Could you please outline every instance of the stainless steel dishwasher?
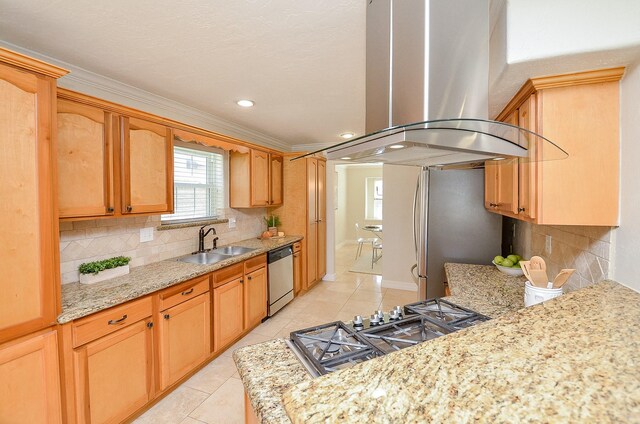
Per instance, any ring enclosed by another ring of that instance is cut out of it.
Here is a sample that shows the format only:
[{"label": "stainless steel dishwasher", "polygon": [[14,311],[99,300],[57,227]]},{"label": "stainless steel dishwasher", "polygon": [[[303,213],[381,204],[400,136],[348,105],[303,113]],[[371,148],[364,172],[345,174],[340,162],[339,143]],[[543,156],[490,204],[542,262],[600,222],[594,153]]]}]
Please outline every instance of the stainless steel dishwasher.
[{"label": "stainless steel dishwasher", "polygon": [[268,316],[271,317],[293,299],[293,253],[292,246],[291,245],[269,252],[267,256],[268,268],[268,287],[269,301]]}]

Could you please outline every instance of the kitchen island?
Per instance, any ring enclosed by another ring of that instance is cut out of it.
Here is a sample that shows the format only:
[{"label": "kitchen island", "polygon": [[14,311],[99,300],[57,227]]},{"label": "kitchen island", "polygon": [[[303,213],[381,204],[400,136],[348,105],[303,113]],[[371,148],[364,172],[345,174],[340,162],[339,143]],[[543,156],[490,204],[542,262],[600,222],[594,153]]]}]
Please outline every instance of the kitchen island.
[{"label": "kitchen island", "polygon": [[[421,422],[510,421],[514,420],[628,422],[640,416],[640,338],[636,330],[640,323],[640,294],[611,281],[606,281],[529,308],[522,309],[523,279],[504,277],[493,267],[447,264],[447,272],[452,294],[449,300],[482,313],[500,318],[313,380],[309,377],[281,339],[240,349],[233,354],[253,409],[261,422]],[[518,304],[508,304],[507,298]]]}]

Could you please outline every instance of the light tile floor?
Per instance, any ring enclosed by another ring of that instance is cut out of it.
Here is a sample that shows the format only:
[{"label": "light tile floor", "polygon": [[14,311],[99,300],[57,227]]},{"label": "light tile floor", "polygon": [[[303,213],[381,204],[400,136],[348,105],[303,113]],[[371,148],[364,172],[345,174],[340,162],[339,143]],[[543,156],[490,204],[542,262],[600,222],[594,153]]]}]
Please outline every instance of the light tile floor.
[{"label": "light tile floor", "polygon": [[[257,327],[145,413],[133,422],[139,424],[185,424],[244,423],[244,389],[232,358],[233,351],[239,348],[273,339],[287,337],[291,331],[336,320],[350,321],[354,315],[369,315],[376,309],[388,310],[397,305],[402,305],[416,300],[416,292],[381,288],[381,277],[372,275],[352,273],[348,271],[354,260],[356,245],[348,245],[336,251],[336,281],[322,281],[304,295],[298,297],[273,317]],[[363,250],[362,255],[370,255],[371,251]]]}]

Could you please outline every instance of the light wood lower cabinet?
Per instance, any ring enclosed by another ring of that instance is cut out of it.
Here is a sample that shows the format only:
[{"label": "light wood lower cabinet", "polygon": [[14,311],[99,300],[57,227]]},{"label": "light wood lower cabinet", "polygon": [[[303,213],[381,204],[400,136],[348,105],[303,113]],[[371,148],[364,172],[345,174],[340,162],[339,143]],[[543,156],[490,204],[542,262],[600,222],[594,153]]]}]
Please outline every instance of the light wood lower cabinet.
[{"label": "light wood lower cabinet", "polygon": [[211,336],[210,329],[211,318],[210,309],[210,295],[208,291],[203,294],[160,312],[157,320],[159,327],[159,340],[158,344],[160,367],[160,389],[163,390],[179,379],[207,359],[211,352],[210,345]]},{"label": "light wood lower cabinet", "polygon": [[62,423],[61,410],[60,385],[56,331],[44,331],[0,346],[0,423],[6,424],[43,423]]},{"label": "light wood lower cabinet", "polygon": [[74,350],[74,359],[76,371],[76,393],[78,422],[95,424],[120,422],[143,406],[152,398],[153,388],[152,348],[153,338],[151,318],[137,322]]},{"label": "light wood lower cabinet", "polygon": [[244,289],[244,325],[245,329],[255,326],[260,324],[261,320],[267,316],[267,275],[266,268],[261,268],[249,273],[245,276]]},{"label": "light wood lower cabinet", "polygon": [[244,329],[243,320],[243,311],[244,277],[239,277],[221,286],[215,288],[213,297],[214,301],[213,307],[214,341],[214,351],[217,352],[226,347],[242,334]]},{"label": "light wood lower cabinet", "polygon": [[302,260],[301,245],[299,242],[294,244],[293,251],[294,249],[293,258],[293,271],[294,277],[293,275],[294,289],[294,295],[296,295],[300,292],[302,285]]}]

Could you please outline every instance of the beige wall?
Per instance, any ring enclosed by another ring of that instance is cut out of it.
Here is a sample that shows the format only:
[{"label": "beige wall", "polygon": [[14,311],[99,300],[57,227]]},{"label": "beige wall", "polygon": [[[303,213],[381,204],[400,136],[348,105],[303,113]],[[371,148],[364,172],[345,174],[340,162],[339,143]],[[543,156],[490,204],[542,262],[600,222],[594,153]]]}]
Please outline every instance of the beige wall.
[{"label": "beige wall", "polygon": [[348,195],[347,190],[347,169],[345,165],[336,165],[335,169],[337,181],[337,209],[334,209],[335,223],[335,244],[338,248],[343,245],[348,241],[354,238],[353,231],[349,231],[346,208]]},{"label": "beige wall", "polygon": [[[598,282],[611,276],[611,254],[613,237],[615,229],[610,227],[558,226],[550,226],[536,225],[518,221],[516,225],[516,242],[514,248],[517,253],[526,258],[536,255],[544,258],[547,263],[547,272],[551,279],[563,268],[572,268],[577,270],[565,285],[567,291],[575,290]],[[546,236],[551,236],[551,252],[546,250]]]},{"label": "beige wall", "polygon": [[[123,255],[131,257],[130,266],[135,267],[187,254],[198,249],[198,227],[158,231],[157,228],[160,224],[160,216],[150,216],[148,217],[134,217],[68,222],[60,222],[60,241],[61,275],[63,284],[78,281],[78,266],[82,263]],[[258,236],[267,227],[262,219],[266,212],[264,209],[247,209],[241,210],[227,209],[224,216],[236,218],[236,229],[229,229],[227,223],[214,224],[219,239],[218,244],[223,245]],[[154,241],[141,243],[139,238],[140,228],[154,227]],[[210,248],[213,236],[209,234],[206,240],[206,246]]]}]

